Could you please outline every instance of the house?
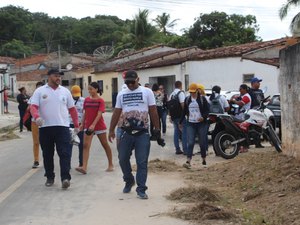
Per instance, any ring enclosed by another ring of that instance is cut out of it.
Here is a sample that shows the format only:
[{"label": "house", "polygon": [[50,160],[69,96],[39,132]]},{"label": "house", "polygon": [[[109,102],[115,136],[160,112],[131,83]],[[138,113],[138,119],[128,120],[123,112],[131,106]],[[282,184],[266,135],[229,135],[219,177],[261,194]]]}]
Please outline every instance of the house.
[{"label": "house", "polygon": [[[15,64],[10,73],[11,80],[15,80],[14,85],[15,94],[17,94],[19,88],[24,86],[26,89],[28,94],[31,95],[35,89],[35,86],[38,81],[42,81],[47,82],[47,72],[49,68],[57,68],[58,66],[57,59],[53,58],[53,55],[39,54],[26,58],[18,60]],[[72,66],[68,69],[63,67],[62,70],[66,73],[62,78],[62,85],[68,88],[76,84],[80,86],[83,90],[85,87],[85,95],[87,95],[87,88],[88,78],[93,70],[93,58],[85,55],[78,54],[68,57],[68,63]],[[83,80],[86,78],[86,81]]]},{"label": "house", "polygon": [[[108,62],[103,63],[95,65],[95,70],[93,74],[92,80],[98,82],[103,89],[103,97],[107,105],[112,106],[114,105],[115,98],[118,92],[121,89],[123,82],[124,84],[122,75],[123,71],[131,69],[139,69],[139,67],[147,67],[147,62],[156,62],[172,58],[177,58],[181,55],[186,55],[197,50],[198,49],[194,47],[183,49],[178,49],[172,48],[162,45],[157,45],[151,47],[142,49],[138,51],[119,57],[113,59]],[[146,83],[152,84],[158,82],[155,73],[145,75],[140,77],[140,84],[143,85]],[[171,90],[172,89],[172,85],[175,81],[174,77],[163,74],[163,79],[159,81]]]}]

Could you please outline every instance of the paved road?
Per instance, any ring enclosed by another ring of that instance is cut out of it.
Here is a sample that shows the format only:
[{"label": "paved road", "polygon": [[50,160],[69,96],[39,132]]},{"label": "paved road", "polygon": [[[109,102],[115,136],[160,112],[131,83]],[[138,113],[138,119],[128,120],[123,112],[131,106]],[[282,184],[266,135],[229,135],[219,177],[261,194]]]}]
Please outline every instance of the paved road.
[{"label": "paved road", "polygon": [[[143,200],[137,199],[134,191],[129,194],[122,194],[123,185],[121,172],[118,165],[116,152],[115,143],[111,144],[114,156],[115,171],[110,173],[103,171],[107,168],[106,156],[95,137],[93,141],[87,175],[82,175],[72,169],[71,173],[72,177],[71,186],[68,190],[62,190],[59,180],[58,161],[58,157],[55,156],[56,173],[57,177],[55,185],[49,188],[44,186],[45,181],[43,168],[35,169],[31,169],[32,162],[31,133],[27,132],[20,133],[16,130],[16,134],[20,135],[21,139],[0,142],[0,162],[1,166],[0,181],[0,225],[40,225],[81,224],[94,225],[103,224],[108,225],[121,224],[125,225],[137,224],[146,225],[150,224],[154,225],[173,224],[188,224],[186,222],[165,216],[158,216],[172,208],[174,203],[166,201],[164,196],[175,188],[184,185],[183,181],[179,174],[164,175],[158,174],[150,174],[148,180],[149,192],[149,200]],[[155,143],[152,144],[150,159],[158,158],[171,160],[181,164],[185,161],[184,156],[178,156],[174,154],[173,146],[171,140],[171,126],[169,123],[166,140],[168,145],[163,149]],[[72,168],[77,167],[77,159],[78,153],[76,146],[73,151]],[[209,164],[223,160],[210,155],[207,160]],[[105,119],[108,125],[112,113],[105,113]],[[200,164],[200,156],[197,155],[194,162]]]}]

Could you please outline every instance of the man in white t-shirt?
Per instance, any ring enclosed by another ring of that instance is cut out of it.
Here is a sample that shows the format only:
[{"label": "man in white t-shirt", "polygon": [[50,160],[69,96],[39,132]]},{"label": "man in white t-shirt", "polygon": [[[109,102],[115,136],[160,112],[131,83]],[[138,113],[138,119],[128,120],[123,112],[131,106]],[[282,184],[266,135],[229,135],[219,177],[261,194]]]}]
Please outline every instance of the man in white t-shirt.
[{"label": "man in white t-shirt", "polygon": [[157,138],[160,138],[159,121],[156,106],[154,95],[151,89],[139,86],[139,78],[136,72],[132,70],[130,70],[125,73],[124,81],[128,88],[118,93],[116,104],[111,120],[109,132],[109,139],[110,143],[115,137],[115,128],[119,120],[121,113],[123,117],[123,122],[121,126],[123,132],[120,139],[118,148],[119,158],[119,162],[123,173],[123,177],[125,184],[123,191],[123,193],[129,193],[135,184],[135,180],[132,171],[130,160],[133,148],[135,149],[135,155],[137,167],[136,180],[137,186],[136,191],[139,198],[144,199],[148,199],[146,192],[147,188],[146,184],[148,159],[150,150],[150,139],[148,131],[149,129],[148,113],[154,126],[154,132]]},{"label": "man in white t-shirt", "polygon": [[74,101],[69,90],[60,85],[61,81],[61,77],[64,73],[56,69],[50,69],[48,72],[48,83],[45,85],[35,90],[31,100],[31,113],[36,122],[39,127],[40,144],[42,149],[44,161],[45,175],[47,178],[45,185],[49,187],[53,185],[55,176],[54,169],[54,152],[55,146],[60,159],[60,173],[63,189],[67,189],[70,185],[71,176],[70,175],[71,152],[69,147],[70,143],[69,120],[69,112],[72,118],[76,132],[79,132],[78,116],[77,111],[74,105]]}]

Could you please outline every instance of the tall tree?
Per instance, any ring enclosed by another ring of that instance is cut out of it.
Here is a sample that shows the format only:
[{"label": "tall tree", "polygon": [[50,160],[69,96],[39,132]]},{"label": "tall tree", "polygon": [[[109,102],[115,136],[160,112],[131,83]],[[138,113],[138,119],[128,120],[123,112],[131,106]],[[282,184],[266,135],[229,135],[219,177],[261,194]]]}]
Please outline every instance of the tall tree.
[{"label": "tall tree", "polygon": [[256,20],[255,16],[249,15],[245,16],[234,14],[228,15],[224,12],[216,12],[216,11],[209,14],[200,14],[200,16],[193,25],[190,29],[185,32],[185,36],[191,40],[191,45],[195,45],[203,49],[207,49],[231,45],[236,44],[241,44],[260,40],[261,39],[254,34],[259,30],[259,26],[256,24]]},{"label": "tall tree", "polygon": [[141,11],[140,8],[138,14],[135,15],[132,26],[132,32],[134,35],[134,47],[135,49],[139,49],[148,46],[149,44],[153,44],[151,42],[151,38],[155,31],[155,29],[149,22],[148,16],[149,14],[149,10],[146,9]]},{"label": "tall tree", "polygon": [[[279,15],[281,20],[285,18],[287,16],[288,12],[291,8],[291,7],[295,6],[299,6],[300,4],[300,0],[285,0],[288,2],[281,7],[279,11]],[[299,35],[300,33],[300,12],[293,17],[293,18],[290,24],[290,31],[291,31],[293,35]]]},{"label": "tall tree", "polygon": [[167,30],[170,29],[174,28],[174,26],[178,24],[175,23],[180,19],[177,19],[170,21],[170,14],[168,14],[164,12],[162,15],[158,15],[153,21],[155,22],[157,26],[160,31],[161,32],[165,35],[172,33]]}]

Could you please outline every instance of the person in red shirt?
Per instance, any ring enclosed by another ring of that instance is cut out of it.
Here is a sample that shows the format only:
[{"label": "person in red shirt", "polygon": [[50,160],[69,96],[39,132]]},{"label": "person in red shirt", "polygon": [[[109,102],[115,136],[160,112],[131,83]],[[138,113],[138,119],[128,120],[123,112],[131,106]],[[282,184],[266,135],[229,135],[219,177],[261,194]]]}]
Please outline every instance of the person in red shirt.
[{"label": "person in red shirt", "polygon": [[90,96],[85,99],[83,107],[83,116],[81,125],[80,129],[85,131],[84,135],[83,158],[83,163],[81,167],[76,168],[77,171],[83,174],[87,174],[87,166],[89,157],[89,153],[94,133],[97,136],[101,144],[105,151],[108,161],[108,167],[105,171],[113,171],[114,167],[112,161],[112,152],[107,140],[106,133],[106,126],[102,115],[105,111],[105,105],[104,100],[100,97],[98,93],[102,94],[100,90],[97,82],[93,82],[89,85],[88,89]]}]

